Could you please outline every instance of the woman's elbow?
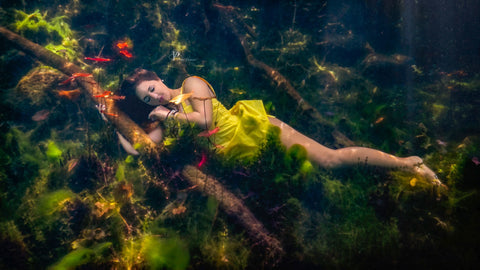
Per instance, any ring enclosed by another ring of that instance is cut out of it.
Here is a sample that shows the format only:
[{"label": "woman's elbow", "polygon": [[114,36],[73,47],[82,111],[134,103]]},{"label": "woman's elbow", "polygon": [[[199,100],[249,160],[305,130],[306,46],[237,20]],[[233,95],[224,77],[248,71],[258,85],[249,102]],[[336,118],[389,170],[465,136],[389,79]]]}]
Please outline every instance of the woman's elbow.
[{"label": "woman's elbow", "polygon": [[156,129],[149,133],[148,134],[149,136],[152,141],[158,144],[159,143],[162,141],[163,137],[163,133],[161,129]]}]

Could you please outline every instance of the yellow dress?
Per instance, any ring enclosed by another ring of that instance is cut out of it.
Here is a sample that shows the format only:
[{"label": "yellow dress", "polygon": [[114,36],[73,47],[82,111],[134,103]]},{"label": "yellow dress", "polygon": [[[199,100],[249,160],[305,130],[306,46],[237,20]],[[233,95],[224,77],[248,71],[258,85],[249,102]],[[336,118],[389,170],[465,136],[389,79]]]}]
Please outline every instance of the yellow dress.
[{"label": "yellow dress", "polygon": [[[219,131],[210,137],[212,143],[217,152],[222,155],[228,160],[234,160],[249,161],[257,155],[259,151],[266,141],[267,133],[271,125],[263,104],[262,100],[239,100],[231,109],[227,110],[216,98],[212,98],[213,112],[212,126],[208,130],[212,130],[218,127]],[[188,113],[193,111],[191,107],[182,104],[184,111]],[[203,78],[197,77],[203,80],[210,88],[213,93],[215,93],[212,86]],[[183,83],[181,91],[183,94]]]}]

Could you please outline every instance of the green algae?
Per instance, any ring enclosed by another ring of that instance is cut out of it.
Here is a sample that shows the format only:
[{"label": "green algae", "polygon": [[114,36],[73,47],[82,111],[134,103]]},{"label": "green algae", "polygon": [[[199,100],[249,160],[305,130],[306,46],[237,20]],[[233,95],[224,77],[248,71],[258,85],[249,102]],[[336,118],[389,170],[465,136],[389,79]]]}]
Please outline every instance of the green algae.
[{"label": "green algae", "polygon": [[48,218],[61,211],[65,209],[66,204],[70,202],[75,198],[75,194],[71,191],[67,189],[63,189],[55,191],[42,195],[38,200],[36,206],[35,213],[41,217]]},{"label": "green algae", "polygon": [[[432,96],[420,96],[423,104],[412,106],[416,115],[405,121],[405,88],[376,88],[355,75],[355,69],[342,67],[320,60],[323,56],[309,49],[318,39],[306,29],[278,31],[282,41],[274,41],[276,51],[270,50],[262,38],[256,41],[254,54],[262,54],[261,59],[289,75],[292,81],[314,106],[331,115],[331,119],[340,130],[356,143],[375,146],[396,154],[429,153],[424,161],[437,172],[450,191],[439,191],[420,177],[412,187],[412,175],[387,175],[377,171],[327,171],[316,168],[305,158],[304,149],[282,147],[277,138],[271,138],[258,158],[246,165],[228,164],[211,160],[204,167],[238,194],[272,233],[281,240],[287,253],[284,263],[306,268],[384,268],[390,266],[402,269],[402,261],[422,263],[438,254],[462,254],[462,245],[478,238],[476,221],[478,197],[473,158],[479,156],[475,143],[459,142],[446,136],[449,146],[445,147],[435,143],[437,136],[444,134],[440,123],[447,122],[452,125],[449,129],[463,136],[466,115],[477,115],[475,107],[463,106],[463,100],[479,88],[468,82],[448,80],[435,86]],[[90,124],[88,132],[78,131],[94,145],[83,150],[94,151],[95,161],[71,169],[76,180],[97,183],[88,189],[82,185],[72,194],[68,192],[63,161],[78,159],[81,151],[68,149],[61,136],[48,135],[37,147],[37,141],[30,141],[29,131],[9,131],[0,152],[2,217],[13,218],[19,201],[25,201],[15,223],[23,226],[4,225],[13,233],[7,239],[23,240],[26,249],[34,251],[25,257],[37,265],[52,265],[60,258],[57,267],[153,268],[184,269],[187,264],[191,267],[241,269],[260,265],[257,252],[251,252],[252,245],[236,223],[224,215],[216,200],[195,195],[178,174],[183,165],[198,163],[199,152],[190,151],[202,147],[191,134],[174,131],[172,149],[157,163],[124,156],[108,134]],[[273,100],[265,106],[275,113],[288,112],[278,116],[314,138],[334,145],[328,131],[319,131],[311,119],[303,120],[293,109],[291,100],[274,91],[258,77],[252,77],[247,68],[234,69],[240,62],[224,63],[235,59],[209,47],[209,53],[201,56],[212,60],[186,66],[190,73],[210,74],[208,79],[218,85],[220,99],[234,101],[240,98],[258,98]],[[172,50],[177,50],[183,58],[190,51],[202,50],[201,31],[190,31],[192,25],[179,23],[163,33],[155,31],[143,45],[136,40],[136,59],[131,64],[119,63],[116,72],[142,62],[162,70]],[[55,25],[45,13],[38,12],[25,21],[21,31],[27,36],[40,35],[51,42],[51,49],[60,54],[74,52],[69,50],[74,43],[61,34],[62,30],[49,33],[49,28],[41,20]],[[168,21],[166,14],[177,4],[170,2],[156,4],[138,4],[149,9],[148,18],[158,30]],[[185,197],[186,213],[157,219],[170,203]],[[106,237],[113,242],[107,249],[114,254],[98,260],[94,245]],[[133,12],[121,17],[137,30],[145,26],[136,5]],[[74,198],[80,198],[92,219],[79,219],[74,213],[81,212],[81,207],[73,207]],[[51,224],[63,234],[56,238],[40,220],[39,216],[52,217]],[[131,182],[134,190],[127,201],[115,195],[114,190],[127,189]],[[43,233],[43,241],[22,237],[35,234],[34,226]],[[90,121],[97,116],[82,104],[82,109]],[[444,84],[453,85],[451,106]],[[52,159],[48,158],[49,141],[54,142],[57,149],[52,150]],[[245,89],[246,93],[235,91],[227,96],[222,89]],[[82,239],[80,248],[71,251],[70,244]],[[194,43],[184,38],[190,34],[196,38]],[[30,210],[38,219],[27,219]],[[423,122],[426,128],[417,128],[417,122]],[[78,228],[66,234],[70,225]],[[115,15],[110,14],[108,18],[115,22]],[[153,228],[158,224],[169,229]],[[274,93],[263,94],[259,91],[270,91]],[[213,34],[205,29],[206,36]],[[247,84],[251,79],[256,85]],[[58,20],[68,22],[65,17]]]},{"label": "green algae", "polygon": [[[28,38],[35,37],[40,38],[45,41],[47,49],[72,61],[79,56],[78,49],[78,41],[74,38],[75,34],[71,29],[70,25],[67,21],[67,16],[57,16],[49,19],[48,12],[41,13],[38,9],[30,14],[28,14],[20,10],[14,10],[15,12],[16,21],[11,25],[15,30]],[[52,43],[48,43],[49,40]]]},{"label": "green algae", "polygon": [[112,243],[108,242],[104,243],[101,243],[91,248],[86,248],[82,247],[72,251],[63,257],[56,263],[48,268],[52,270],[63,270],[74,269],[94,261],[101,261],[105,262],[106,261],[103,254],[107,250],[111,247]]},{"label": "green algae", "polygon": [[62,153],[63,153],[57,145],[53,141],[49,141],[47,146],[46,155],[47,157],[50,162],[58,162],[62,161]]},{"label": "green algae", "polygon": [[164,239],[158,237],[152,236],[145,236],[142,241],[141,247],[140,251],[143,255],[149,268],[154,269],[172,269],[177,270],[186,269],[189,263],[189,259],[190,259],[188,251],[180,239],[176,238],[172,238]]}]

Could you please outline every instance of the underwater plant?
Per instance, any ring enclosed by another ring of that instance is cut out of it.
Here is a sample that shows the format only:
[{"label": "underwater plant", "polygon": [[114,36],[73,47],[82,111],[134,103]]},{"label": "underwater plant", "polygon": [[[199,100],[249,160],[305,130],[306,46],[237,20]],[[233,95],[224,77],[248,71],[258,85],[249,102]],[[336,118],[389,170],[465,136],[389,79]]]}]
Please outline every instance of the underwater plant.
[{"label": "underwater plant", "polygon": [[20,10],[15,10],[15,17],[16,21],[12,23],[12,27],[18,32],[28,38],[34,37],[41,40],[40,44],[48,43],[45,47],[51,51],[61,56],[66,57],[71,61],[75,60],[79,55],[79,47],[78,42],[75,38],[74,32],[71,29],[66,16],[62,15],[49,19],[47,11],[42,14],[39,10],[35,10],[32,14],[28,14]]}]

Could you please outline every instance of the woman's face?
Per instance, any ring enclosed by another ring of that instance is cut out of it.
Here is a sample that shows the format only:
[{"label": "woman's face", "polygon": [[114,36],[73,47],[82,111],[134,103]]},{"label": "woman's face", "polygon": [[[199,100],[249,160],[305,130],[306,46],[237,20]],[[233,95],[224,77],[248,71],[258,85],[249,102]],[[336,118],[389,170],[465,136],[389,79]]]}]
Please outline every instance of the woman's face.
[{"label": "woman's face", "polygon": [[171,92],[169,88],[160,80],[151,80],[147,81],[143,81],[136,86],[135,92],[137,97],[144,102],[152,106],[165,105],[171,100]]}]

